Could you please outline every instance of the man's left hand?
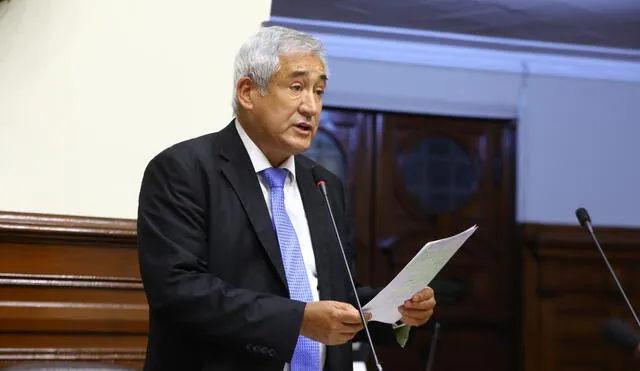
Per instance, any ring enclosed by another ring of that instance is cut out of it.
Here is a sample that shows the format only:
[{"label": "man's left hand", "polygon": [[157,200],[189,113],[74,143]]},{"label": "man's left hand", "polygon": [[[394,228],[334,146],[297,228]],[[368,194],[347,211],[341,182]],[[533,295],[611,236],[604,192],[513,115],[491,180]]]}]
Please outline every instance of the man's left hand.
[{"label": "man's left hand", "polygon": [[413,326],[420,326],[426,323],[432,317],[436,303],[433,290],[429,287],[427,287],[412,296],[410,299],[405,301],[403,305],[398,308],[402,316],[401,321],[405,324]]}]

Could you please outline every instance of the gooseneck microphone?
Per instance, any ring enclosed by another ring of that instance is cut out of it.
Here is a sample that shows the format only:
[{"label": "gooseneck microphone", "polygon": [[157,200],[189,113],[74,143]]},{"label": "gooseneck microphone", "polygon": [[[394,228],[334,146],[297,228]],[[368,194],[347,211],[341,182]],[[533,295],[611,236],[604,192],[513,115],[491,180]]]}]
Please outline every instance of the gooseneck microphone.
[{"label": "gooseneck microphone", "polygon": [[313,167],[312,170],[313,177],[317,187],[319,188],[322,194],[330,216],[339,245],[340,251],[341,251],[344,263],[356,301],[358,310],[363,324],[374,359],[378,371],[383,371],[382,367],[378,359],[364,314],[357,292],[349,264],[340,236],[334,217],[328,197],[326,186],[326,182],[322,176],[320,175],[317,167]]},{"label": "gooseneck microphone", "polygon": [[623,297],[639,328],[640,328],[640,321],[622,286],[617,277],[608,260],[595,235],[591,222],[590,216],[585,208],[578,208],[576,211],[576,215],[578,220],[580,224],[587,229],[595,243],[610,273],[618,287],[619,290]]}]

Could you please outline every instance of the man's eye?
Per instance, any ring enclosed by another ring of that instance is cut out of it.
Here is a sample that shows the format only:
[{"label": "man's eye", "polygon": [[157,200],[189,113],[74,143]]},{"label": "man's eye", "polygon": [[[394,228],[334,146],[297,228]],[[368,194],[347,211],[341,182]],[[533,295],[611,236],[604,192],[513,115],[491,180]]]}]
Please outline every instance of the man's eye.
[{"label": "man's eye", "polygon": [[302,91],[302,86],[298,84],[295,85],[292,85],[291,88],[293,91]]},{"label": "man's eye", "polygon": [[323,96],[325,92],[324,90],[320,89],[318,90],[316,90],[316,94],[320,96]]}]

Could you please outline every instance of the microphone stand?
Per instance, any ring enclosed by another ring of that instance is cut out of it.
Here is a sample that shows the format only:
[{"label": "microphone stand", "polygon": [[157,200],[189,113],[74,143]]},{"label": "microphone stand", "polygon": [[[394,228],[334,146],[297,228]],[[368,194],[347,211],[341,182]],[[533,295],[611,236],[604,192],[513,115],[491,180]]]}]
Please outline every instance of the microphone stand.
[{"label": "microphone stand", "polygon": [[436,346],[440,329],[440,323],[436,321],[433,336],[430,347],[426,369],[425,371],[430,371],[432,370],[435,354]]},{"label": "microphone stand", "polygon": [[640,329],[640,321],[633,307],[624,290],[607,258],[596,237],[591,224],[588,220],[585,222],[587,229],[594,241],[609,271],[618,287],[619,290],[624,299],[636,322],[636,323]]},{"label": "microphone stand", "polygon": [[362,308],[353,279],[349,265],[339,233],[328,198],[326,188],[326,182],[321,180],[317,181],[317,185],[320,189],[325,201],[339,245],[350,282],[357,304],[357,308],[359,312],[368,340],[374,359],[378,371],[383,371],[382,367],[378,359],[364,314]]}]

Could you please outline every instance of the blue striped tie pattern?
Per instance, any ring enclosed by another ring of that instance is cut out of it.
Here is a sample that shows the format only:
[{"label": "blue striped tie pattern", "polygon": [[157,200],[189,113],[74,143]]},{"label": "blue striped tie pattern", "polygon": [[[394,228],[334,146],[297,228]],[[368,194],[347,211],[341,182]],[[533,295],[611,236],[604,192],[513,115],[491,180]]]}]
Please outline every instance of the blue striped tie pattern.
[{"label": "blue striped tie pattern", "polygon": [[[288,169],[269,168],[260,172],[260,174],[269,187],[271,195],[270,199],[272,218],[280,249],[291,299],[307,302],[312,301],[313,298],[297,236],[286,210],[284,200],[284,184],[288,173]],[[298,339],[290,365],[291,371],[320,371],[320,343],[300,335]]]}]

